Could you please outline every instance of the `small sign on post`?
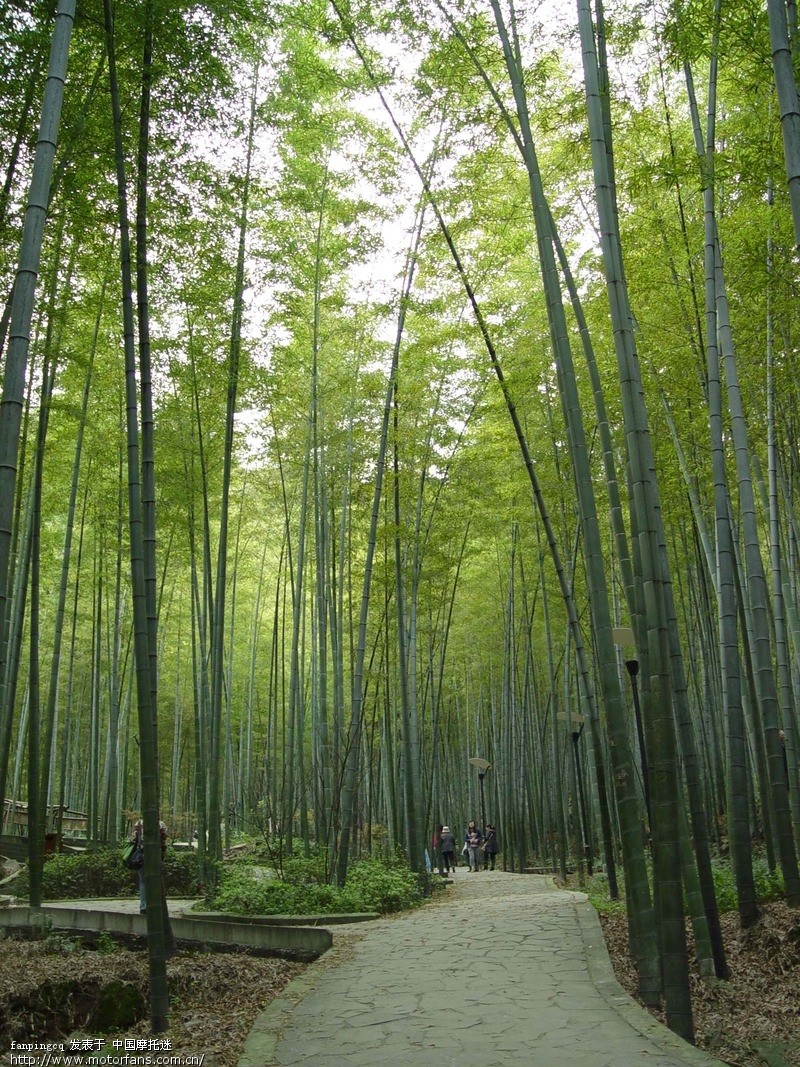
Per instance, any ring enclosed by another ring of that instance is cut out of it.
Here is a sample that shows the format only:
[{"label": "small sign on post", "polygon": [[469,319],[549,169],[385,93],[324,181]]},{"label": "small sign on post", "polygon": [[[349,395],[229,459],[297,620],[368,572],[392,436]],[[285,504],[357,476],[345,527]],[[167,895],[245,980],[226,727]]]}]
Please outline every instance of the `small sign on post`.
[{"label": "small sign on post", "polygon": [[556,719],[559,721],[567,722],[576,726],[582,726],[586,721],[584,716],[576,713],[569,715],[566,713],[557,713]]},{"label": "small sign on post", "polygon": [[627,646],[635,647],[635,641],[633,629],[630,627],[616,627],[612,629],[612,637],[615,644],[622,647]]}]

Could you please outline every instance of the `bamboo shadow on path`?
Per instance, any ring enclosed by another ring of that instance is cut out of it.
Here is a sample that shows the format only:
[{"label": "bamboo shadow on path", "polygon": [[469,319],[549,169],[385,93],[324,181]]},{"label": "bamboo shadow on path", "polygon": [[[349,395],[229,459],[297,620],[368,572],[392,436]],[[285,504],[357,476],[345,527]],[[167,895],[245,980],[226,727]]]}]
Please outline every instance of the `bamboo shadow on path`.
[{"label": "bamboo shadow on path", "polygon": [[488,871],[474,876],[460,867],[442,900],[414,912],[372,923],[356,932],[335,933],[334,949],[288,986],[255,1022],[238,1067],[289,1067],[296,1064],[336,1067],[450,1064],[462,1067],[640,1067],[720,1066],[718,1061],[683,1042],[651,1017],[624,992],[614,978],[597,916],[584,894],[557,890],[550,878]]}]

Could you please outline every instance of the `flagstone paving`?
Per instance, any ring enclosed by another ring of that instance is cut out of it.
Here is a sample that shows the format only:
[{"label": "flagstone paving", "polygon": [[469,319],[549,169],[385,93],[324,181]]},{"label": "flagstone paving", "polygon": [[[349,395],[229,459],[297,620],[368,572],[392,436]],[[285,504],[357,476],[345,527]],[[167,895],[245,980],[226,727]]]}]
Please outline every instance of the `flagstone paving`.
[{"label": "flagstone paving", "polygon": [[677,1038],[628,997],[614,979],[597,917],[583,894],[557,890],[549,877],[486,872],[475,875],[460,867],[442,900],[418,911],[335,933],[334,948],[287,988],[255,1022],[238,1067],[290,1067],[297,1064],[328,1066],[454,1064],[465,1067],[664,1067],[719,1065],[717,1061]]}]

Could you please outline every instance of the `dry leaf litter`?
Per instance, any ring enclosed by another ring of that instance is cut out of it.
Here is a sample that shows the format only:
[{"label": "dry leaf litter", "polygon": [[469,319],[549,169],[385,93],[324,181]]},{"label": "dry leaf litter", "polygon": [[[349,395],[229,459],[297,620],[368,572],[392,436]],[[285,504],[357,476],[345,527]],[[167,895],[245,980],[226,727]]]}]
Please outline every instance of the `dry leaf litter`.
[{"label": "dry leaf litter", "polygon": [[[44,1041],[63,1040],[71,1036],[98,1037],[102,1033],[91,1026],[98,993],[112,981],[135,987],[145,999],[148,986],[147,954],[122,948],[105,953],[79,948],[63,953],[49,951],[45,942],[0,941],[0,1054],[0,1064],[9,1064],[10,1039]],[[295,975],[301,972],[304,965],[284,960],[236,954],[180,953],[166,963],[171,997],[169,1038],[173,1055],[203,1055],[203,1067],[235,1067],[255,1018]],[[114,1039],[141,1038],[151,1035],[147,1011],[144,1018],[128,1028],[108,1034],[103,1052],[114,1054],[110,1042]]]},{"label": "dry leaf litter", "polygon": [[[800,915],[779,901],[763,905],[761,921],[750,930],[740,931],[735,913],[723,915],[721,921],[731,976],[729,982],[703,982],[694,969],[691,979],[697,1044],[732,1067],[800,1066]],[[7,1052],[10,1040],[56,1040],[78,1032],[84,1036],[99,1036],[88,1029],[98,990],[115,980],[137,988],[144,998],[147,988],[147,960],[145,954],[121,948],[108,954],[79,948],[65,953],[49,951],[45,942],[4,941],[0,946],[0,1053],[0,1064],[10,1063]],[[176,1055],[204,1055],[204,1067],[235,1067],[255,1018],[304,966],[287,961],[234,954],[180,953],[167,963],[171,995],[169,1040]],[[600,916],[616,977],[631,996],[636,994],[635,972],[628,950],[627,918],[623,915]],[[145,1037],[151,1032],[148,1017],[108,1038]],[[56,1002],[62,1010],[66,996],[70,1025],[59,1029]]]},{"label": "dry leaf litter", "polygon": [[[762,917],[755,926],[745,931],[740,930],[736,912],[721,915],[723,936],[731,978],[723,982],[705,982],[699,976],[696,966],[692,965],[691,988],[697,1045],[732,1067],[800,1067],[800,914],[782,902],[762,904]],[[601,919],[608,949],[617,979],[630,995],[636,996],[636,975],[628,949],[627,917],[623,915],[602,915]]]}]

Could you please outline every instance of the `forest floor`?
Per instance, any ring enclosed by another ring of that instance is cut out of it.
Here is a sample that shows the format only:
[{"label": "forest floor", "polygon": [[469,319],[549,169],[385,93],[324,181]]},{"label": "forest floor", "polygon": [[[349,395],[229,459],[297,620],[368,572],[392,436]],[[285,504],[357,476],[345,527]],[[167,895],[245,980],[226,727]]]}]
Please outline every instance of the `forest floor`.
[{"label": "forest floor", "polygon": [[[731,980],[709,984],[692,974],[692,993],[697,1045],[733,1067],[800,1067],[800,915],[779,901],[762,905],[762,919],[752,930],[739,931],[736,912],[721,916]],[[110,990],[113,1003],[122,1003],[124,993],[138,1000],[141,1017],[107,1038],[102,1052],[115,1054],[125,1051],[124,1040],[146,1039],[150,1031],[148,1014],[144,1007],[148,982],[146,954],[106,943],[103,950],[82,948],[76,939],[53,933],[42,941],[5,943],[0,954],[0,1065],[10,1064],[9,1041],[66,1041],[66,1052],[70,1051],[69,1039],[94,1038],[111,1028],[98,1024],[96,1013],[100,990]],[[182,952],[167,963],[171,994],[169,1041],[174,1054],[203,1056],[203,1067],[235,1067],[255,1019],[304,965],[240,954],[207,954]],[[629,952],[626,915],[602,915],[601,920],[616,976],[628,993],[635,997],[636,978]]]},{"label": "forest floor", "polygon": [[[731,975],[730,980],[711,984],[701,980],[695,967],[691,979],[696,1045],[733,1067],[800,1067],[800,914],[782,902],[763,903],[761,920],[747,932],[740,930],[736,911],[721,916],[723,935]],[[625,914],[600,914],[608,949],[618,981],[631,996],[636,996],[636,975],[628,949],[627,918]]]},{"label": "forest floor", "polygon": [[[104,989],[112,1010],[125,1002],[144,1009],[148,978],[147,955],[107,943],[104,951],[83,949],[75,939],[53,934],[43,941],[5,941],[0,956],[0,1064],[10,1064],[9,1041],[63,1041],[68,1053],[72,1042],[98,1037],[109,1029],[95,1014]],[[204,1067],[235,1067],[254,1020],[289,981],[302,971],[303,965],[279,959],[253,957],[243,954],[213,954],[181,952],[167,962],[171,998],[169,1030],[165,1035],[171,1052],[184,1058],[197,1055]],[[110,1033],[98,1054],[121,1055],[136,1048],[125,1040],[147,1039],[150,1034],[149,1014],[145,1008],[142,1019]]]}]

